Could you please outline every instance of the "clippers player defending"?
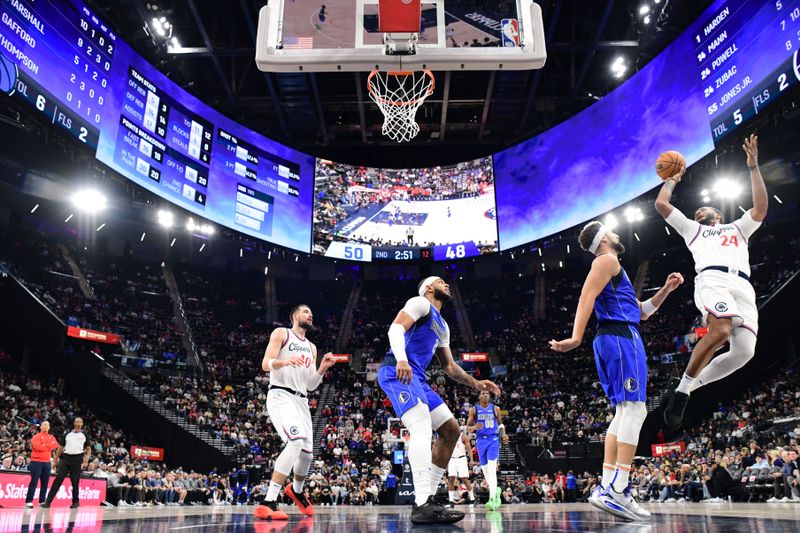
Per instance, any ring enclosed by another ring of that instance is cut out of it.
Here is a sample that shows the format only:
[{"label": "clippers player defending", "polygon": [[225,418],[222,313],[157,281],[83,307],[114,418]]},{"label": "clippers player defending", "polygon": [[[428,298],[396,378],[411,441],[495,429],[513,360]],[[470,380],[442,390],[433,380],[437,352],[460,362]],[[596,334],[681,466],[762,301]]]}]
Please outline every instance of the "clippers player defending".
[{"label": "clippers player defending", "polygon": [[[459,426],[450,410],[442,400],[427,384],[425,371],[435,354],[446,375],[456,381],[479,390],[489,390],[498,395],[500,391],[496,384],[487,380],[477,381],[454,362],[449,346],[450,333],[448,325],[440,313],[442,306],[451,300],[450,288],[439,276],[430,276],[420,283],[417,296],[408,300],[391,325],[388,332],[390,349],[378,372],[378,381],[409,433],[408,456],[413,478],[415,498],[410,520],[416,524],[442,524],[453,523],[463,519],[465,514],[443,506],[434,498],[460,434]],[[438,440],[431,451],[432,431],[438,432]]]},{"label": "clippers player defending", "polygon": [[292,328],[278,328],[273,331],[262,363],[262,370],[270,373],[270,382],[266,405],[271,422],[285,446],[277,458],[269,487],[263,504],[257,511],[258,515],[275,520],[285,520],[289,517],[277,507],[277,498],[289,474],[293,472],[293,483],[285,488],[285,492],[294,502],[305,516],[314,516],[314,509],[302,490],[310,467],[314,443],[312,433],[312,422],[307,397],[308,391],[314,390],[319,386],[326,371],[336,363],[332,353],[324,354],[318,370],[316,366],[317,348],[306,336],[308,332],[313,330],[313,313],[307,305],[297,305],[290,312]]},{"label": "clippers player defending", "polygon": [[615,412],[606,434],[602,482],[588,500],[593,506],[627,520],[647,520],[651,514],[640,507],[631,494],[629,480],[632,461],[638,444],[640,431],[647,414],[646,406],[647,368],[645,348],[639,332],[639,323],[654,314],[669,294],[684,281],[679,273],[670,274],[662,288],[650,299],[644,302],[638,301],[632,284],[617,256],[626,251],[618,236],[599,222],[593,220],[584,227],[579,237],[580,248],[596,255],[580,295],[571,338],[560,341],[550,340],[550,348],[557,352],[566,352],[580,346],[593,308],[597,319],[597,330],[593,343],[594,354],[600,382]]},{"label": "clippers player defending", "polygon": [[503,444],[508,444],[509,440],[503,424],[499,407],[490,402],[490,396],[488,391],[482,391],[479,396],[479,403],[475,406],[471,407],[468,413],[467,430],[476,432],[476,446],[478,453],[480,466],[489,487],[489,499],[486,506],[490,511],[494,511],[502,504],[498,489],[497,472],[500,444],[498,437],[502,439]]},{"label": "clippers player defending", "polygon": [[[752,135],[744,141],[743,149],[746,153],[751,182],[753,207],[732,223],[725,224],[719,210],[712,207],[701,207],[695,213],[694,220],[689,219],[670,203],[672,193],[682,176],[682,172],[666,180],[660,191],[655,204],[656,209],[683,238],[694,258],[697,275],[695,279],[695,303],[708,327],[708,334],[699,341],[692,352],[688,365],[680,382],[676,379],[662,397],[663,420],[668,430],[675,430],[681,425],[685,409],[692,391],[700,387],[728,376],[746,364],[754,356],[758,329],[758,312],[755,293],[749,280],[750,272],[748,245],[750,237],[759,228],[767,213],[768,205],[767,191],[758,166],[758,147],[757,136]],[[726,342],[730,342],[730,350],[712,359],[714,354]]]},{"label": "clippers player defending", "polygon": [[464,484],[468,492],[468,502],[470,505],[474,504],[474,493],[472,485],[469,478],[472,459],[470,453],[469,462],[467,456],[471,448],[470,443],[466,433],[462,432],[453,450],[447,469],[449,498],[451,503],[459,503],[460,495],[456,483],[460,482]]}]

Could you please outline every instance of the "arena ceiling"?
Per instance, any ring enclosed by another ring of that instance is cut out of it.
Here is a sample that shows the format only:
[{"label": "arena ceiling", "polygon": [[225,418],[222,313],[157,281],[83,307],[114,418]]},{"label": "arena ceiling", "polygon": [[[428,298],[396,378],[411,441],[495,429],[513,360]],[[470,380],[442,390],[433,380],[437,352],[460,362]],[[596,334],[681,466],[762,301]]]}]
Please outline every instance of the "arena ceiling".
[{"label": "arena ceiling", "polygon": [[[312,154],[352,162],[409,166],[409,156],[418,164],[457,161],[491,153],[544,130],[574,114],[611,91],[672,41],[711,2],[682,0],[536,0],[542,7],[548,44],[548,62],[541,71],[458,72],[438,74],[437,89],[416,115],[422,131],[411,144],[400,148],[380,134],[382,115],[366,94],[366,73],[316,73],[269,74],[258,71],[254,63],[254,46],[258,12],[265,0],[91,0],[89,4],[115,28],[135,49],[185,89],[232,118],[268,136]],[[170,54],[165,43],[146,34],[144,25],[156,15],[167,17],[182,47],[195,49],[192,53]],[[630,67],[623,78],[614,78],[609,67],[617,56],[622,56]],[[644,4],[652,10],[647,25],[639,10]],[[470,6],[480,2],[464,0]]]}]

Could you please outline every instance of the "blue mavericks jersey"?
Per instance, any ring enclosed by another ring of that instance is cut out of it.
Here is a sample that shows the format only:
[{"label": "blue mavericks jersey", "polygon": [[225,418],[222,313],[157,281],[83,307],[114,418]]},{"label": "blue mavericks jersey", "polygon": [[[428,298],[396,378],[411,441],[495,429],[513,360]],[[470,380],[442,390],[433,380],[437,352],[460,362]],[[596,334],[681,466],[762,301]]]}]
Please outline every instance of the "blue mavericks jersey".
[{"label": "blue mavericks jersey", "polygon": [[[429,313],[413,324],[405,333],[405,345],[407,358],[415,376],[425,378],[425,370],[428,366],[441,339],[445,339],[447,327],[445,321],[437,309],[431,304]],[[391,348],[388,353],[393,356]]]},{"label": "blue mavericks jersey", "polygon": [[621,268],[620,272],[612,278],[595,300],[594,309],[599,324],[609,321],[629,323],[639,325],[641,313],[633,286],[624,269]]},{"label": "blue mavericks jersey", "polygon": [[476,411],[476,422],[481,422],[484,426],[476,432],[477,436],[480,437],[496,436],[498,433],[498,426],[495,414],[495,407],[493,403],[489,403],[485,409],[479,403],[475,405]]}]

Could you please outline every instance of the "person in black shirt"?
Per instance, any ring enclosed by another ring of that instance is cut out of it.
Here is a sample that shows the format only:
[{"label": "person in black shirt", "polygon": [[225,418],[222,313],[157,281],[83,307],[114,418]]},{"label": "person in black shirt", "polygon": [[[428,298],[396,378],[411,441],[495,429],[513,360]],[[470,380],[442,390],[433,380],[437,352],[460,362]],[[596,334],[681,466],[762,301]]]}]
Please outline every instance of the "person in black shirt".
[{"label": "person in black shirt", "polygon": [[73,430],[62,436],[59,440],[59,446],[56,452],[55,461],[57,465],[57,475],[49,491],[46,502],[39,507],[44,508],[49,508],[56,496],[65,478],[69,476],[72,488],[72,503],[71,508],[79,508],[79,483],[82,469],[86,468],[91,451],[85,435],[82,431],[83,419],[79,417],[74,419]]}]

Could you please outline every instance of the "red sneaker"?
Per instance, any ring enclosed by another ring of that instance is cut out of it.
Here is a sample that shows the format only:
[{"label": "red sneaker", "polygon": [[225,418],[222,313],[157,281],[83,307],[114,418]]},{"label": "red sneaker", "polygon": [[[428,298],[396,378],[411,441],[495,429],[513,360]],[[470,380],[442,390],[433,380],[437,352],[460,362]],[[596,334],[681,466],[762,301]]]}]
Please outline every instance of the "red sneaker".
[{"label": "red sneaker", "polygon": [[291,498],[300,510],[303,515],[310,516],[314,516],[315,512],[312,505],[303,492],[298,495],[294,492],[291,484],[285,488],[285,494]]},{"label": "red sneaker", "polygon": [[264,502],[264,504],[257,506],[254,513],[256,518],[260,519],[281,520],[288,520],[288,515],[283,511],[279,509],[276,502]]}]

